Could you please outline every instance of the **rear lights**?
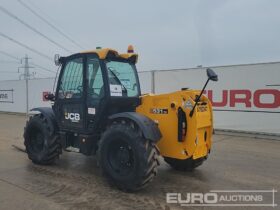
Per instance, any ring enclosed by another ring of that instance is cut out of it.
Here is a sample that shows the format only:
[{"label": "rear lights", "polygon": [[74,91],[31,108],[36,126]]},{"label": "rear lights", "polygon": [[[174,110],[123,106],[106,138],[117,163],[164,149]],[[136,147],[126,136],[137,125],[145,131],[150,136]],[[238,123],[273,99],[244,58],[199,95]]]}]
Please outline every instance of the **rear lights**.
[{"label": "rear lights", "polygon": [[207,139],[207,131],[205,131],[204,134],[204,140],[206,143]]},{"label": "rear lights", "polygon": [[180,106],[178,109],[178,140],[179,142],[183,142],[185,138],[187,130],[187,125],[186,114]]}]

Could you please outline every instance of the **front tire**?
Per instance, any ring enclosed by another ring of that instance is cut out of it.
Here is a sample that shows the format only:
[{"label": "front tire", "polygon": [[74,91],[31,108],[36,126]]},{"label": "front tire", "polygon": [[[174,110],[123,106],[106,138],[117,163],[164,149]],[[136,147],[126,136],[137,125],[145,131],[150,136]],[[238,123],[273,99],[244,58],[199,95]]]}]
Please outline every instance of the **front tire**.
[{"label": "front tire", "polygon": [[39,164],[46,165],[51,164],[58,158],[61,153],[61,146],[59,142],[59,136],[54,129],[54,125],[51,125],[47,119],[41,114],[37,114],[30,118],[30,119],[26,124],[24,135],[24,142],[28,156],[35,164]]},{"label": "front tire", "polygon": [[100,165],[106,177],[115,185],[120,189],[124,191],[135,191],[143,187],[155,177],[157,173],[157,167],[159,164],[158,156],[159,152],[154,142],[152,142],[144,138],[141,131],[132,124],[123,122],[124,123],[119,122],[117,123],[113,123],[105,132],[100,140],[98,154]]}]

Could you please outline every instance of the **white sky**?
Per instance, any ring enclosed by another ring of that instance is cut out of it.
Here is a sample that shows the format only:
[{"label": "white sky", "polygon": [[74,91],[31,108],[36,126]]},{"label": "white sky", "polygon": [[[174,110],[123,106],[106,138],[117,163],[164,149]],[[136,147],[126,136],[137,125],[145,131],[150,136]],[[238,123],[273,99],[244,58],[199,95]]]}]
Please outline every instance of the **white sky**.
[{"label": "white sky", "polygon": [[[110,47],[122,52],[126,51],[128,45],[133,44],[139,56],[138,70],[142,71],[158,69],[169,69],[194,67],[198,65],[208,66],[276,61],[280,61],[280,0],[213,0],[209,1],[203,0],[140,0],[136,1],[122,0],[115,1],[89,0],[22,0],[33,9],[85,48],[83,49],[78,48],[27,10],[16,0],[0,0],[0,5],[47,36],[73,52],[78,52],[82,50],[93,49],[97,46]],[[66,57],[69,53],[49,42],[7,15],[0,10],[0,32],[5,34],[51,57],[57,52]],[[33,62],[52,70],[57,70],[52,62],[0,36],[0,50],[20,58],[27,54],[31,57]],[[18,79],[20,75],[16,73],[20,64],[16,63],[6,63],[15,60],[0,54],[0,80],[13,79]],[[35,68],[38,77],[54,76],[52,74]]]}]

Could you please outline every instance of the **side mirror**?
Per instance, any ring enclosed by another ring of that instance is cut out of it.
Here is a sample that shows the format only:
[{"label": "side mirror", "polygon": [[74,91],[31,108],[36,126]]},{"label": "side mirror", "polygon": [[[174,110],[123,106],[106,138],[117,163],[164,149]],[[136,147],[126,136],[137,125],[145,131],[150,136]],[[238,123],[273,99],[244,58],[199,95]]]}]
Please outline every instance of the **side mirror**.
[{"label": "side mirror", "polygon": [[55,54],[54,58],[54,62],[56,66],[59,66],[60,64],[60,55],[59,54]]},{"label": "side mirror", "polygon": [[207,75],[210,80],[214,81],[218,81],[218,76],[212,69],[208,68],[207,68],[206,72],[207,70]]},{"label": "side mirror", "polygon": [[191,111],[190,112],[189,116],[192,117],[195,109],[197,105],[198,101],[199,102],[202,95],[206,87],[210,80],[214,81],[218,81],[218,76],[212,69],[208,68],[207,67],[207,71],[206,69],[207,73],[208,79],[205,84],[201,91],[199,96],[196,98],[195,103]]},{"label": "side mirror", "polygon": [[55,97],[53,93],[49,93],[45,95],[44,94],[44,98],[49,101],[54,101],[55,99]]}]

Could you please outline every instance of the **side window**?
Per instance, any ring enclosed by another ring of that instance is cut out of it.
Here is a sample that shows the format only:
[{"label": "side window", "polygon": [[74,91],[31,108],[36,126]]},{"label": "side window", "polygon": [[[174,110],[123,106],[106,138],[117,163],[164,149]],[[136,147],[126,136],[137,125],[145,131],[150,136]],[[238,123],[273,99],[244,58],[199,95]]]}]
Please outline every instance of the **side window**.
[{"label": "side window", "polygon": [[132,64],[125,62],[114,61],[110,61],[106,63],[108,73],[110,86],[110,90],[111,96],[123,96],[134,97],[139,95],[137,76],[135,72],[135,66]]},{"label": "side window", "polygon": [[60,99],[81,98],[83,94],[83,59],[81,58],[77,58],[67,62],[63,70],[63,72],[59,88],[59,97]]},{"label": "side window", "polygon": [[87,72],[88,70],[87,76],[88,74],[88,92],[89,98],[102,98],[104,95],[104,86],[102,74],[101,69],[99,62],[100,61],[96,58],[94,58],[88,57]]}]

